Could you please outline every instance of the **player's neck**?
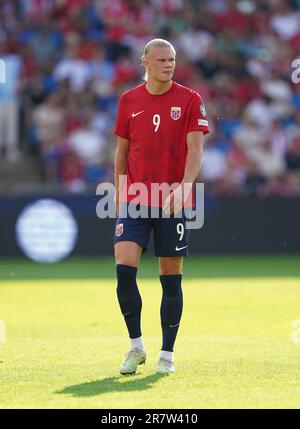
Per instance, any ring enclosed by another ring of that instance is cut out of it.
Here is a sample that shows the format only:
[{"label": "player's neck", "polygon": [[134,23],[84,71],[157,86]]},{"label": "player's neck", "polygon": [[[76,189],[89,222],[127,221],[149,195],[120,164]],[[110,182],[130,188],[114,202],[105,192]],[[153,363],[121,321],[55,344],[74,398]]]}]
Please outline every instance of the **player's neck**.
[{"label": "player's neck", "polygon": [[160,95],[166,92],[171,88],[172,84],[172,80],[167,82],[161,82],[149,80],[146,83],[146,88],[149,93],[153,95]]}]

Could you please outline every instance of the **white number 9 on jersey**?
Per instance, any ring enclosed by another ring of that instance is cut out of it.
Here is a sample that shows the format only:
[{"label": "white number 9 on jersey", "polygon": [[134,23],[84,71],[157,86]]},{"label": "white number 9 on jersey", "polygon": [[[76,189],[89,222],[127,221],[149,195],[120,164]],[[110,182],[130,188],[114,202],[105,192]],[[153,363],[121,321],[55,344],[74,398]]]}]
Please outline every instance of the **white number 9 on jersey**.
[{"label": "white number 9 on jersey", "polygon": [[153,123],[155,127],[154,132],[157,132],[160,124],[160,115],[158,114],[154,114],[153,119]]},{"label": "white number 9 on jersey", "polygon": [[180,242],[183,238],[184,234],[184,227],[183,223],[178,223],[176,228],[177,230],[177,232],[180,236],[179,240]]}]

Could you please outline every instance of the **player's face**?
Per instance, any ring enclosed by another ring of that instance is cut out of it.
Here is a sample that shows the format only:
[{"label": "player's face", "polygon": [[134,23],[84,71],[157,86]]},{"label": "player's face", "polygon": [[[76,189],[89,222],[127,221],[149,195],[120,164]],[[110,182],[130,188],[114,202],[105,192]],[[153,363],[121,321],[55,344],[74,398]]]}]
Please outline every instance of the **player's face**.
[{"label": "player's face", "polygon": [[147,55],[144,63],[148,73],[148,77],[161,82],[167,82],[172,79],[175,67],[175,55],[174,51],[170,48],[166,47],[152,47]]}]

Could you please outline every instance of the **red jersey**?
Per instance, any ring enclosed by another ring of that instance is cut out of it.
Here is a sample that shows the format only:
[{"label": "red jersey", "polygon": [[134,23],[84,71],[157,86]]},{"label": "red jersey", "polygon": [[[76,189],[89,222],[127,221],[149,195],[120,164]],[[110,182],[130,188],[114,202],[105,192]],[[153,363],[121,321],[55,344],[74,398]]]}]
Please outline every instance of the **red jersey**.
[{"label": "red jersey", "polygon": [[[127,166],[127,187],[138,182],[147,186],[149,197],[147,205],[151,205],[150,199],[151,183],[179,183],[183,180],[187,153],[187,133],[194,131],[201,131],[206,135],[209,131],[205,108],[201,96],[196,92],[173,81],[169,90],[163,94],[157,95],[150,94],[146,88],[146,83],[142,84],[135,88],[124,93],[121,97],[119,103],[115,129],[115,135],[129,140],[129,152]],[[131,201],[136,195],[128,195],[128,197],[121,197],[121,201]],[[152,205],[161,205],[161,201],[155,204],[152,199]]]}]

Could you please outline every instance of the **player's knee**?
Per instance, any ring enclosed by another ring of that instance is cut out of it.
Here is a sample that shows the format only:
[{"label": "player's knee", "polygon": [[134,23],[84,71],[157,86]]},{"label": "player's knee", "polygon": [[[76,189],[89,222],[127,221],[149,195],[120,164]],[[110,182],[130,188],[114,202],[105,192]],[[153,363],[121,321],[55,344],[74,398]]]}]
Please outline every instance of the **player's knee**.
[{"label": "player's knee", "polygon": [[116,289],[119,302],[122,313],[125,316],[134,315],[139,313],[141,309],[141,299],[136,282],[137,269],[126,265],[119,264],[116,266],[117,278],[117,289]]},{"label": "player's knee", "polygon": [[116,262],[116,265],[122,265],[129,266],[129,267],[137,269],[137,264],[135,259],[130,257],[130,256],[123,255],[115,258]]},{"label": "player's knee", "polygon": [[175,258],[177,259],[168,259],[170,260],[165,259],[160,261],[160,275],[178,275],[182,274],[182,261],[181,257],[180,259]]},{"label": "player's knee", "polygon": [[173,266],[175,267],[164,267],[164,268],[160,270],[160,274],[163,275],[178,275],[182,274],[181,269],[179,267]]},{"label": "player's knee", "polygon": [[181,318],[183,306],[183,298],[181,285],[182,277],[181,275],[161,275],[160,279],[163,291],[162,303],[160,313],[161,311],[161,320],[162,326],[168,326],[171,328],[178,328]]},{"label": "player's knee", "polygon": [[182,279],[182,275],[180,274],[176,274],[178,275],[160,275],[160,280],[163,291],[163,295],[167,297],[171,297],[182,296],[182,289],[181,285]]},{"label": "player's knee", "polygon": [[138,265],[141,251],[139,247],[133,243],[127,244],[129,243],[122,242],[121,243],[117,243],[115,246],[115,260],[117,265],[124,265],[136,268]]},{"label": "player's knee", "polygon": [[120,289],[128,289],[136,286],[136,282],[137,268],[135,267],[129,266],[125,264],[117,264],[116,266],[117,282],[117,288]]}]

